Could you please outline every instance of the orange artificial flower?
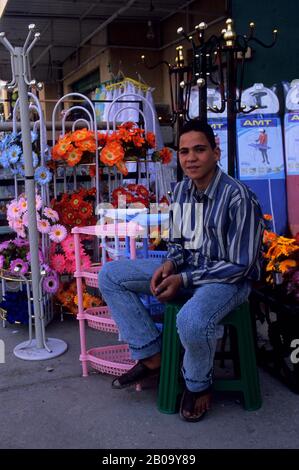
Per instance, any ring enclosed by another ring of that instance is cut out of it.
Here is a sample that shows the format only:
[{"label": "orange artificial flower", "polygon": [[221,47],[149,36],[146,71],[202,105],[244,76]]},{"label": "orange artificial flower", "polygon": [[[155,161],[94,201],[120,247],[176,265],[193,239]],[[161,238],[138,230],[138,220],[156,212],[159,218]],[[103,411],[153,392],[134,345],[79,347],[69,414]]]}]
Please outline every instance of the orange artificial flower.
[{"label": "orange artificial flower", "polygon": [[109,166],[113,166],[114,165],[118,162],[124,159],[124,152],[123,148],[120,143],[116,142],[111,142],[105,146],[101,152],[100,156],[100,160],[105,164]]},{"label": "orange artificial flower", "polygon": [[58,160],[64,157],[69,150],[70,150],[72,146],[72,142],[70,138],[66,136],[62,137],[64,138],[59,139],[58,143],[53,147],[52,151],[52,155],[54,160]]},{"label": "orange artificial flower", "polygon": [[129,122],[126,122],[118,126],[118,129],[122,129],[131,130],[133,129],[135,125],[136,124],[131,121],[127,121]]},{"label": "orange artificial flower", "polygon": [[96,151],[96,144],[94,140],[85,140],[77,142],[76,146],[81,150],[84,152],[85,151],[91,152],[91,153]]},{"label": "orange artificial flower", "polygon": [[124,161],[123,160],[119,160],[121,161],[116,162],[116,166],[119,171],[125,176],[129,175],[128,174],[128,170]]},{"label": "orange artificial flower", "polygon": [[93,137],[93,133],[92,132],[87,130],[87,128],[85,128],[77,130],[72,133],[72,140],[75,142],[86,140],[88,138],[90,138],[90,133],[91,133]]},{"label": "orange artificial flower", "polygon": [[298,265],[297,264],[296,260],[291,259],[287,259],[279,263],[279,271],[283,273],[287,272],[289,269],[294,268]]},{"label": "orange artificial flower", "polygon": [[146,135],[146,139],[150,148],[155,148],[156,142],[155,134],[152,132],[148,132]]},{"label": "orange artificial flower", "polygon": [[137,147],[141,148],[145,142],[145,140],[142,136],[136,135],[134,135],[132,141],[133,139],[133,144]]},{"label": "orange artificial flower", "polygon": [[159,153],[160,153],[160,157],[162,162],[162,164],[167,164],[171,162],[172,156],[172,152],[167,148],[165,147],[161,149]]},{"label": "orange artificial flower", "polygon": [[273,217],[269,214],[265,214],[264,213],[263,218],[268,221],[272,221],[273,219]]},{"label": "orange artificial flower", "polygon": [[74,166],[81,161],[82,156],[83,154],[82,150],[79,149],[72,146],[72,149],[68,151],[66,160],[69,166],[73,167]]},{"label": "orange artificial flower", "polygon": [[270,231],[264,230],[263,239],[263,243],[267,244],[270,243],[274,242],[278,237],[276,233]]},{"label": "orange artificial flower", "polygon": [[106,145],[107,139],[107,133],[104,133],[98,132],[98,143],[99,147],[104,147]]}]

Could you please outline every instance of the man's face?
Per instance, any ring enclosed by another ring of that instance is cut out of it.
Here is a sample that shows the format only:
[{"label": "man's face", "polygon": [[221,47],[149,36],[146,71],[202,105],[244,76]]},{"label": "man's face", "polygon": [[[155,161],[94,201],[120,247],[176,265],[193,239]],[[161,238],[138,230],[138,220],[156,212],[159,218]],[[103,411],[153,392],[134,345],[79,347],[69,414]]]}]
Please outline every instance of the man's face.
[{"label": "man's face", "polygon": [[180,163],[184,172],[189,178],[193,180],[195,184],[202,185],[209,181],[214,173],[216,164],[220,157],[220,151],[217,147],[213,150],[206,136],[202,132],[190,131],[190,132],[183,134],[180,139],[179,146],[179,157]]}]

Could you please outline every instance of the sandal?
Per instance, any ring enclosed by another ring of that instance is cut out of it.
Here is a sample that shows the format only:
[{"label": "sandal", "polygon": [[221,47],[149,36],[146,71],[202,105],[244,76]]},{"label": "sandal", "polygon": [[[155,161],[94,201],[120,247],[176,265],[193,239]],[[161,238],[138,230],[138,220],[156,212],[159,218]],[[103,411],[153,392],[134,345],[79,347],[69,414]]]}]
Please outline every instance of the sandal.
[{"label": "sandal", "polygon": [[182,419],[189,422],[197,422],[201,420],[204,416],[208,410],[204,410],[200,415],[198,415],[194,417],[190,416],[190,417],[184,415],[184,412],[188,412],[192,414],[194,411],[196,400],[201,397],[205,395],[209,395],[211,392],[211,387],[199,392],[193,392],[189,391],[186,387],[185,389],[182,396],[180,406],[180,415],[181,419]]},{"label": "sandal", "polygon": [[157,376],[160,372],[160,367],[155,369],[151,369],[144,364],[144,363],[140,361],[129,370],[129,371],[113,380],[112,384],[112,388],[117,389],[122,389],[133,385],[147,378]]}]

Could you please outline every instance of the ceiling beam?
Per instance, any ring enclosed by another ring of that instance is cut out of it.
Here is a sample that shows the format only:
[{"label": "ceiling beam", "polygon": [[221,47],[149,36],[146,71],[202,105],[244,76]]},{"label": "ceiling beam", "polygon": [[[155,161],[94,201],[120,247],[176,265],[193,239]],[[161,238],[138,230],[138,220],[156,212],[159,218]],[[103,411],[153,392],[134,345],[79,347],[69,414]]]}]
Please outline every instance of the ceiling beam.
[{"label": "ceiling beam", "polygon": [[87,42],[94,37],[94,35],[103,30],[120,15],[127,10],[134,4],[136,0],[128,0],[126,4],[122,7],[120,8],[112,15],[97,28],[92,32],[88,35],[80,42],[79,47],[83,45]]}]

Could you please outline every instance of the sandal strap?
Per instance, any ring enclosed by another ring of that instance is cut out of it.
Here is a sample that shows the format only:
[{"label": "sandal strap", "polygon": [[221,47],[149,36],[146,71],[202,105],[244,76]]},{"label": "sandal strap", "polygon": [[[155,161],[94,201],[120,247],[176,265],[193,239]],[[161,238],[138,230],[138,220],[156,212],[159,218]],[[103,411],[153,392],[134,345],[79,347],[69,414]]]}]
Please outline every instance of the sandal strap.
[{"label": "sandal strap", "polygon": [[198,392],[193,392],[185,388],[182,398],[181,403],[180,410],[181,414],[185,411],[193,413],[195,403],[197,399],[205,395],[207,395],[211,393],[211,386],[206,389]]},{"label": "sandal strap", "polygon": [[137,364],[132,367],[129,371],[115,379],[112,383],[112,387],[117,388],[123,388],[128,386],[133,385],[149,377],[156,375],[160,372],[160,368],[155,369],[151,369],[143,363],[140,360]]}]

